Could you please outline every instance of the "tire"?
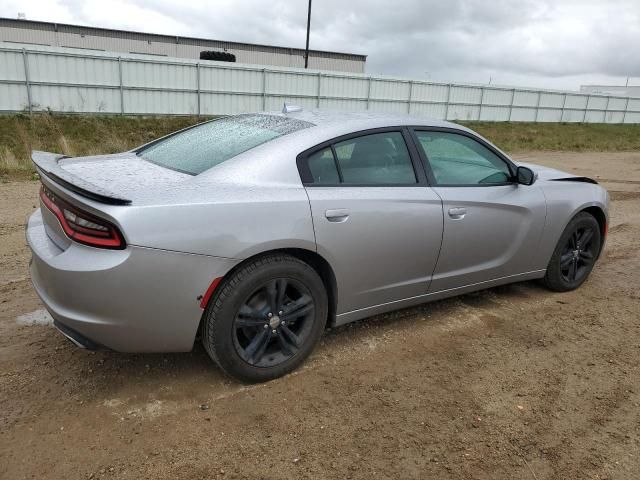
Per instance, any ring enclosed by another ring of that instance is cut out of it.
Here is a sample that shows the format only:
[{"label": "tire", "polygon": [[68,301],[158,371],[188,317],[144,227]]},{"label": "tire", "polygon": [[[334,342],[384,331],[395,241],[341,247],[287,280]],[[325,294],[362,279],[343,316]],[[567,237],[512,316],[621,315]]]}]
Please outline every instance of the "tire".
[{"label": "tire", "polygon": [[601,242],[601,236],[600,227],[596,219],[589,213],[581,212],[570,221],[561,236],[549,262],[543,282],[552,291],[563,292],[576,289],[586,280],[594,266],[600,252]]},{"label": "tire", "polygon": [[236,62],[236,58],[235,55],[227,52],[217,51],[200,51],[200,59],[206,60],[221,61],[232,62]]},{"label": "tire", "polygon": [[296,369],[310,354],[317,344],[324,330],[328,313],[327,293],[322,280],[314,269],[297,258],[282,254],[273,254],[258,258],[244,265],[221,282],[208,304],[203,321],[202,341],[206,351],[227,375],[246,382],[263,382],[282,376]]}]

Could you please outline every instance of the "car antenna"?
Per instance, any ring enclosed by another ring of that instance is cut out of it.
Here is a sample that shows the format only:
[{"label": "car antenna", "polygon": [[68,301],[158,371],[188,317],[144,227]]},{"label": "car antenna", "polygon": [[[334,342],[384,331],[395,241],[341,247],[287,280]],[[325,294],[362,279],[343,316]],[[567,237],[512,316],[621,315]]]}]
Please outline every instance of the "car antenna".
[{"label": "car antenna", "polygon": [[282,111],[282,113],[287,114],[287,113],[298,112],[303,110],[301,106],[291,104],[287,104],[285,101]]}]

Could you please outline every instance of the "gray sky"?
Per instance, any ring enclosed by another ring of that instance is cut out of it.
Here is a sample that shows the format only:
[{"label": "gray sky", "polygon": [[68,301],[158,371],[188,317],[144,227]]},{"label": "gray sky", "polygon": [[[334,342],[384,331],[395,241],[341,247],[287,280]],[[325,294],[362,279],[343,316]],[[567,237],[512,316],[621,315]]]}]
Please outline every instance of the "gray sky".
[{"label": "gray sky", "polygon": [[[601,83],[624,84],[626,75],[633,77],[631,83],[640,84],[640,0],[336,0],[313,0],[311,48],[368,54],[367,73],[439,81],[486,83],[516,85],[576,89],[583,83]],[[298,47],[304,47],[306,22],[306,0],[46,0],[0,0],[0,16],[16,17],[19,11],[25,13],[28,19],[63,22],[151,32]]]}]

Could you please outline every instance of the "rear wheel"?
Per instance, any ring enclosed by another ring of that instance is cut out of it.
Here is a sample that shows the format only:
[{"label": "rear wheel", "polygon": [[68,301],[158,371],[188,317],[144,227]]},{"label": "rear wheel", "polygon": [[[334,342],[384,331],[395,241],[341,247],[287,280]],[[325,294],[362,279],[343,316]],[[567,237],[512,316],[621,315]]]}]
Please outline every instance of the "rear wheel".
[{"label": "rear wheel", "polygon": [[544,280],[545,285],[553,291],[568,291],[577,288],[585,281],[592,270],[599,253],[601,244],[601,237],[599,225],[596,219],[588,213],[582,211],[572,219],[565,229],[558,243],[549,263]]},{"label": "rear wheel", "polygon": [[226,373],[243,381],[266,381],[283,375],[293,370],[303,362],[315,347],[323,331],[327,316],[327,297],[322,280],[312,267],[294,257],[286,255],[270,255],[252,261],[235,272],[219,286],[207,309],[204,320],[202,340],[205,348],[211,357]]}]

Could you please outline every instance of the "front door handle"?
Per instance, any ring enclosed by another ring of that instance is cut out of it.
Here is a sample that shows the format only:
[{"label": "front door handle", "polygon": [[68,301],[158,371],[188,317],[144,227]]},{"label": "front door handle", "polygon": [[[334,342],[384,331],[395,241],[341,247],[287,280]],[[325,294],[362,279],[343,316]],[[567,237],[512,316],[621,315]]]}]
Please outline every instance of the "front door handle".
[{"label": "front door handle", "polygon": [[449,216],[453,219],[463,219],[466,214],[467,213],[466,208],[460,207],[453,207],[455,208],[450,208],[448,211]]},{"label": "front door handle", "polygon": [[348,209],[330,209],[325,211],[325,216],[329,222],[341,223],[346,221],[349,217],[350,213]]}]

